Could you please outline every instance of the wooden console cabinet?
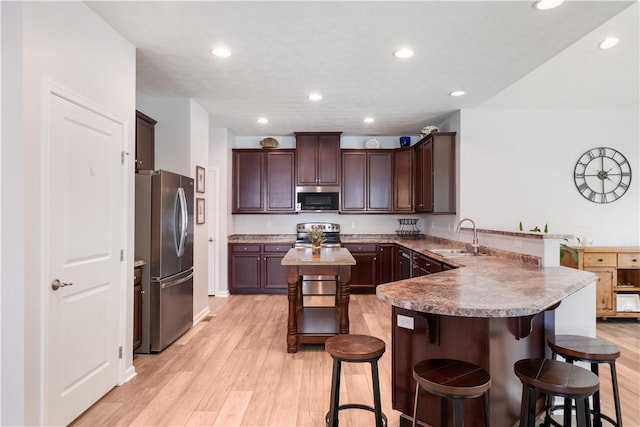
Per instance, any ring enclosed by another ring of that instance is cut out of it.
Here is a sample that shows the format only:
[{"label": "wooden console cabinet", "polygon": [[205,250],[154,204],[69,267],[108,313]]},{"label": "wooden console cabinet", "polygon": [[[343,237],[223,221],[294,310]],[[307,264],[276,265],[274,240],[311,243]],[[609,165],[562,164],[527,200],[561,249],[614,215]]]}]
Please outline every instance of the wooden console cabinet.
[{"label": "wooden console cabinet", "polygon": [[629,307],[625,304],[618,304],[619,295],[622,302],[626,296],[631,296],[634,300],[640,293],[640,247],[572,247],[578,254],[577,264],[569,252],[564,251],[560,263],[565,266],[581,269],[595,273],[599,278],[596,288],[596,316],[605,319],[609,317],[624,318],[633,318],[640,319],[640,307]]}]

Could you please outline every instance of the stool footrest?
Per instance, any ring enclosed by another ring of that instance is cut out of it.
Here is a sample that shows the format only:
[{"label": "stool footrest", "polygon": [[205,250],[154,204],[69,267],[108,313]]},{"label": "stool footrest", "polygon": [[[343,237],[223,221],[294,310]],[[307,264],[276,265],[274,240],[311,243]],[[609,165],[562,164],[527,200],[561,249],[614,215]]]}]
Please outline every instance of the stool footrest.
[{"label": "stool footrest", "polygon": [[[559,423],[550,417],[555,410],[564,409],[564,405],[554,405],[549,408],[546,411],[545,417],[548,418],[548,422],[552,424],[553,426],[558,427],[564,427]],[[606,421],[613,426],[619,427],[618,426],[617,422],[612,419],[612,418],[605,414],[600,413],[600,419]],[[592,408],[588,411],[595,417],[596,413]],[[572,410],[574,410],[576,406],[572,406]]]},{"label": "stool footrest", "polygon": [[[345,409],[357,409],[366,410],[375,413],[375,408],[367,405],[350,403],[351,404],[346,404],[340,405],[335,409],[338,411]],[[328,425],[330,420],[331,412],[327,412],[325,419],[326,424]],[[382,415],[383,424],[385,427],[388,425],[386,416],[383,412]]]}]

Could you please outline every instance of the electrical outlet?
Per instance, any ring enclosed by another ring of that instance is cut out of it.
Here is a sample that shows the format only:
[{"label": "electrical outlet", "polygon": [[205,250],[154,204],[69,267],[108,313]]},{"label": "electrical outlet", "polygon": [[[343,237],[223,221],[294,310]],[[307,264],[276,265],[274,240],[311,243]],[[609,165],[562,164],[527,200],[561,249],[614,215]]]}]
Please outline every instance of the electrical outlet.
[{"label": "electrical outlet", "polygon": [[414,330],[414,318],[412,317],[401,315],[397,315],[397,326],[400,327],[407,329]]}]

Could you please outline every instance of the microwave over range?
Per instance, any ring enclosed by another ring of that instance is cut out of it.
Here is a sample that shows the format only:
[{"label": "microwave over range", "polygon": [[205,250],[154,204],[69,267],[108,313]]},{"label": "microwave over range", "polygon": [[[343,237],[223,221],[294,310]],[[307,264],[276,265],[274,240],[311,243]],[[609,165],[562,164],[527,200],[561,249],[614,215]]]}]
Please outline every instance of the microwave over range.
[{"label": "microwave over range", "polygon": [[338,212],[340,199],[339,194],[339,187],[315,187],[296,187],[296,210],[299,212]]}]

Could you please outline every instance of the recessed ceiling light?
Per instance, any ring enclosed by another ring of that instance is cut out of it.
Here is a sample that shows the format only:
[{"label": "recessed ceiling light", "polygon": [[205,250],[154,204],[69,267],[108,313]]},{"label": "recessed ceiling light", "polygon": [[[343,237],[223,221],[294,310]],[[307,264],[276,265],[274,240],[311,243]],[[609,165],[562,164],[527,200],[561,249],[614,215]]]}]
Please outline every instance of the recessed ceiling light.
[{"label": "recessed ceiling light", "polygon": [[611,48],[615,46],[619,43],[619,39],[615,37],[609,37],[600,42],[598,46],[601,49],[607,49]]},{"label": "recessed ceiling light", "polygon": [[313,101],[317,101],[322,100],[322,95],[318,93],[311,93],[308,97],[309,100]]},{"label": "recessed ceiling light", "polygon": [[466,92],[461,90],[457,90],[449,93],[450,96],[456,97],[463,96],[465,93]]},{"label": "recessed ceiling light", "polygon": [[261,124],[266,124],[270,121],[266,118],[262,117],[257,119],[257,122]]},{"label": "recessed ceiling light", "polygon": [[366,123],[371,123],[375,122],[375,119],[372,117],[367,117],[363,119],[363,122]]},{"label": "recessed ceiling light", "polygon": [[563,0],[539,0],[539,1],[534,2],[533,7],[539,10],[546,10],[554,8],[559,6],[565,1]]},{"label": "recessed ceiling light", "polygon": [[231,56],[231,51],[228,49],[224,47],[218,47],[211,50],[212,54],[218,57],[227,57]]},{"label": "recessed ceiling light", "polygon": [[414,54],[414,52],[410,49],[406,48],[402,48],[394,52],[394,56],[401,59],[411,58]]}]

